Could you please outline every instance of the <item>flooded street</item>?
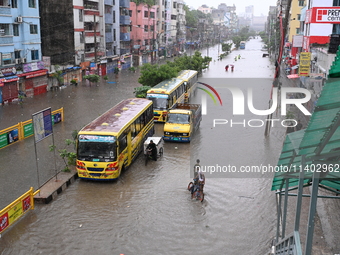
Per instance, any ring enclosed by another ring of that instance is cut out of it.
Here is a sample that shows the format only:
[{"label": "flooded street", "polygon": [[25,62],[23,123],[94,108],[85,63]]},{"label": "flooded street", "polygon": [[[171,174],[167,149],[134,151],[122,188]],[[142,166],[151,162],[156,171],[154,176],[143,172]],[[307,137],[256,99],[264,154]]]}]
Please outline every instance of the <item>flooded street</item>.
[{"label": "flooded street", "polygon": [[[104,183],[78,180],[48,205],[39,204],[13,227],[4,233],[0,240],[0,255],[38,254],[68,255],[89,254],[123,254],[127,255],[174,254],[267,254],[276,232],[276,205],[275,196],[271,189],[273,173],[257,174],[206,174],[205,197],[203,203],[192,200],[187,189],[194,161],[199,157],[202,165],[232,165],[236,167],[265,164],[276,165],[281,148],[285,130],[282,126],[274,126],[269,137],[264,137],[264,128],[239,125],[232,127],[228,125],[213,126],[214,119],[224,119],[238,121],[242,119],[266,119],[265,115],[255,117],[245,108],[245,116],[236,118],[232,111],[233,101],[225,84],[237,86],[243,91],[251,85],[254,91],[254,105],[260,109],[267,109],[274,71],[268,58],[262,58],[260,38],[248,41],[245,50],[236,50],[221,61],[217,61],[217,55],[222,51],[216,46],[209,48],[209,56],[214,58],[210,66],[199,79],[213,86],[223,99],[223,106],[215,105],[208,95],[207,100],[207,115],[204,115],[199,129],[190,144],[165,143],[163,158],[146,166],[141,155],[117,181]],[[0,109],[0,129],[5,128],[31,118],[31,114],[51,106],[53,111],[64,106],[65,121],[54,128],[54,139],[57,147],[62,147],[64,139],[71,138],[72,130],[78,130],[98,116],[125,98],[133,97],[133,88],[137,86],[138,73],[122,72],[117,83],[102,83],[98,86],[82,84],[77,87],[72,86],[57,92],[50,92],[25,101],[23,109],[18,105],[6,105]],[[36,189],[55,169],[53,154],[46,149],[52,140],[37,145],[39,158],[37,175],[33,137],[3,149],[0,153],[1,170],[0,208],[4,207],[32,186]],[[199,90],[193,102],[200,103],[205,92]],[[155,124],[157,137],[163,134],[163,124]],[[234,72],[224,70],[225,64],[235,64]],[[63,166],[59,158],[56,163],[58,168]],[[239,54],[241,58],[235,62],[234,57]]]}]

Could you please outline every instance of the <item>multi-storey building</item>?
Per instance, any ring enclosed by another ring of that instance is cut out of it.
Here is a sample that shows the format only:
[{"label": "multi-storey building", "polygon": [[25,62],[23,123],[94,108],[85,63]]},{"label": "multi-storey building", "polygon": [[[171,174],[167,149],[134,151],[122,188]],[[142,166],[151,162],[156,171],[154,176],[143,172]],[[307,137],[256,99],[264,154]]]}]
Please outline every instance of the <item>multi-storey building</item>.
[{"label": "multi-storey building", "polygon": [[106,61],[106,70],[102,70],[102,74],[106,71],[108,73],[113,73],[114,69],[118,67],[118,61],[120,61],[119,55],[120,43],[120,27],[119,10],[120,12],[119,4],[115,4],[119,0],[104,0],[104,5],[105,3],[104,10],[105,14],[104,18],[105,24],[105,37],[106,57],[104,61]]},{"label": "multi-storey building", "polygon": [[130,16],[129,12],[130,4],[130,0],[119,0],[120,14],[119,12],[120,22],[120,49],[119,51],[120,55],[130,54]]},{"label": "multi-storey building", "polygon": [[39,2],[36,0],[21,1],[13,0],[4,0],[0,2],[0,103],[6,103],[18,98],[18,91],[20,90],[26,93],[26,95],[31,96],[35,94],[39,94],[46,91],[47,81],[46,75],[47,71],[42,60],[41,45],[40,23],[39,14]]},{"label": "multi-storey building", "polygon": [[143,3],[137,5],[133,2],[130,2],[131,29],[131,47],[134,54],[134,63],[137,65],[148,62],[156,57],[156,42],[157,34],[156,30],[157,20],[157,6],[149,6]]},{"label": "multi-storey building", "polygon": [[288,41],[291,42],[293,41],[293,37],[294,35],[298,35],[301,33],[300,26],[301,10],[305,5],[306,4],[305,1],[297,0],[292,0],[291,4],[290,13],[289,23],[288,30],[289,28],[288,35]]}]

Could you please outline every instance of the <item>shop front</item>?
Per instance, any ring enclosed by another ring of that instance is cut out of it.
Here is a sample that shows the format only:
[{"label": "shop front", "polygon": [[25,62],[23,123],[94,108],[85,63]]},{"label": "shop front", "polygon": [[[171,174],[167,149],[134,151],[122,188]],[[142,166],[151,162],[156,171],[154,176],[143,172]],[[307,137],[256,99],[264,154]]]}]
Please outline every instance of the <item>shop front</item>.
[{"label": "shop front", "polygon": [[20,86],[22,87],[22,91],[29,97],[36,95],[42,94],[47,92],[48,79],[47,74],[48,69],[41,69],[43,70],[39,70],[30,72],[26,72],[18,75],[20,78]]},{"label": "shop front", "polygon": [[9,77],[8,77],[0,79],[0,103],[2,104],[9,103],[13,101],[18,99],[18,83],[19,77],[17,76],[11,76]]}]

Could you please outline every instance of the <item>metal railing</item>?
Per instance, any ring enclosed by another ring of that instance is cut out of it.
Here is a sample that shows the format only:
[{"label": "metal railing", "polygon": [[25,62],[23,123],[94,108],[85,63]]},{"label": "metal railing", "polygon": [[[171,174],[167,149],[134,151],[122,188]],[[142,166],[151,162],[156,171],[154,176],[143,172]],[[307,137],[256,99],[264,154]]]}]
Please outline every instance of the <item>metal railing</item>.
[{"label": "metal railing", "polygon": [[283,255],[287,254],[292,255],[302,255],[302,252],[300,239],[300,235],[298,231],[294,231],[291,235],[282,240],[278,243],[275,246],[275,255]]}]

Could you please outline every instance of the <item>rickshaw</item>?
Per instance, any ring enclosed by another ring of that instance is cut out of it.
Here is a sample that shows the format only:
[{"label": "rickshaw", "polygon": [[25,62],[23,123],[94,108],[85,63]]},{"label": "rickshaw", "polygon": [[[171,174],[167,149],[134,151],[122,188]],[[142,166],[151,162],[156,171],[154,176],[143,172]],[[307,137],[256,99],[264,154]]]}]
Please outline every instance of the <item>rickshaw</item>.
[{"label": "rickshaw", "polygon": [[164,149],[163,150],[164,142],[162,137],[148,137],[146,141],[145,139],[144,145],[144,149],[145,165],[147,165],[147,162],[152,159],[151,151],[147,150],[147,146],[148,146],[151,140],[156,144],[157,152],[157,158],[158,158],[162,157]]}]

